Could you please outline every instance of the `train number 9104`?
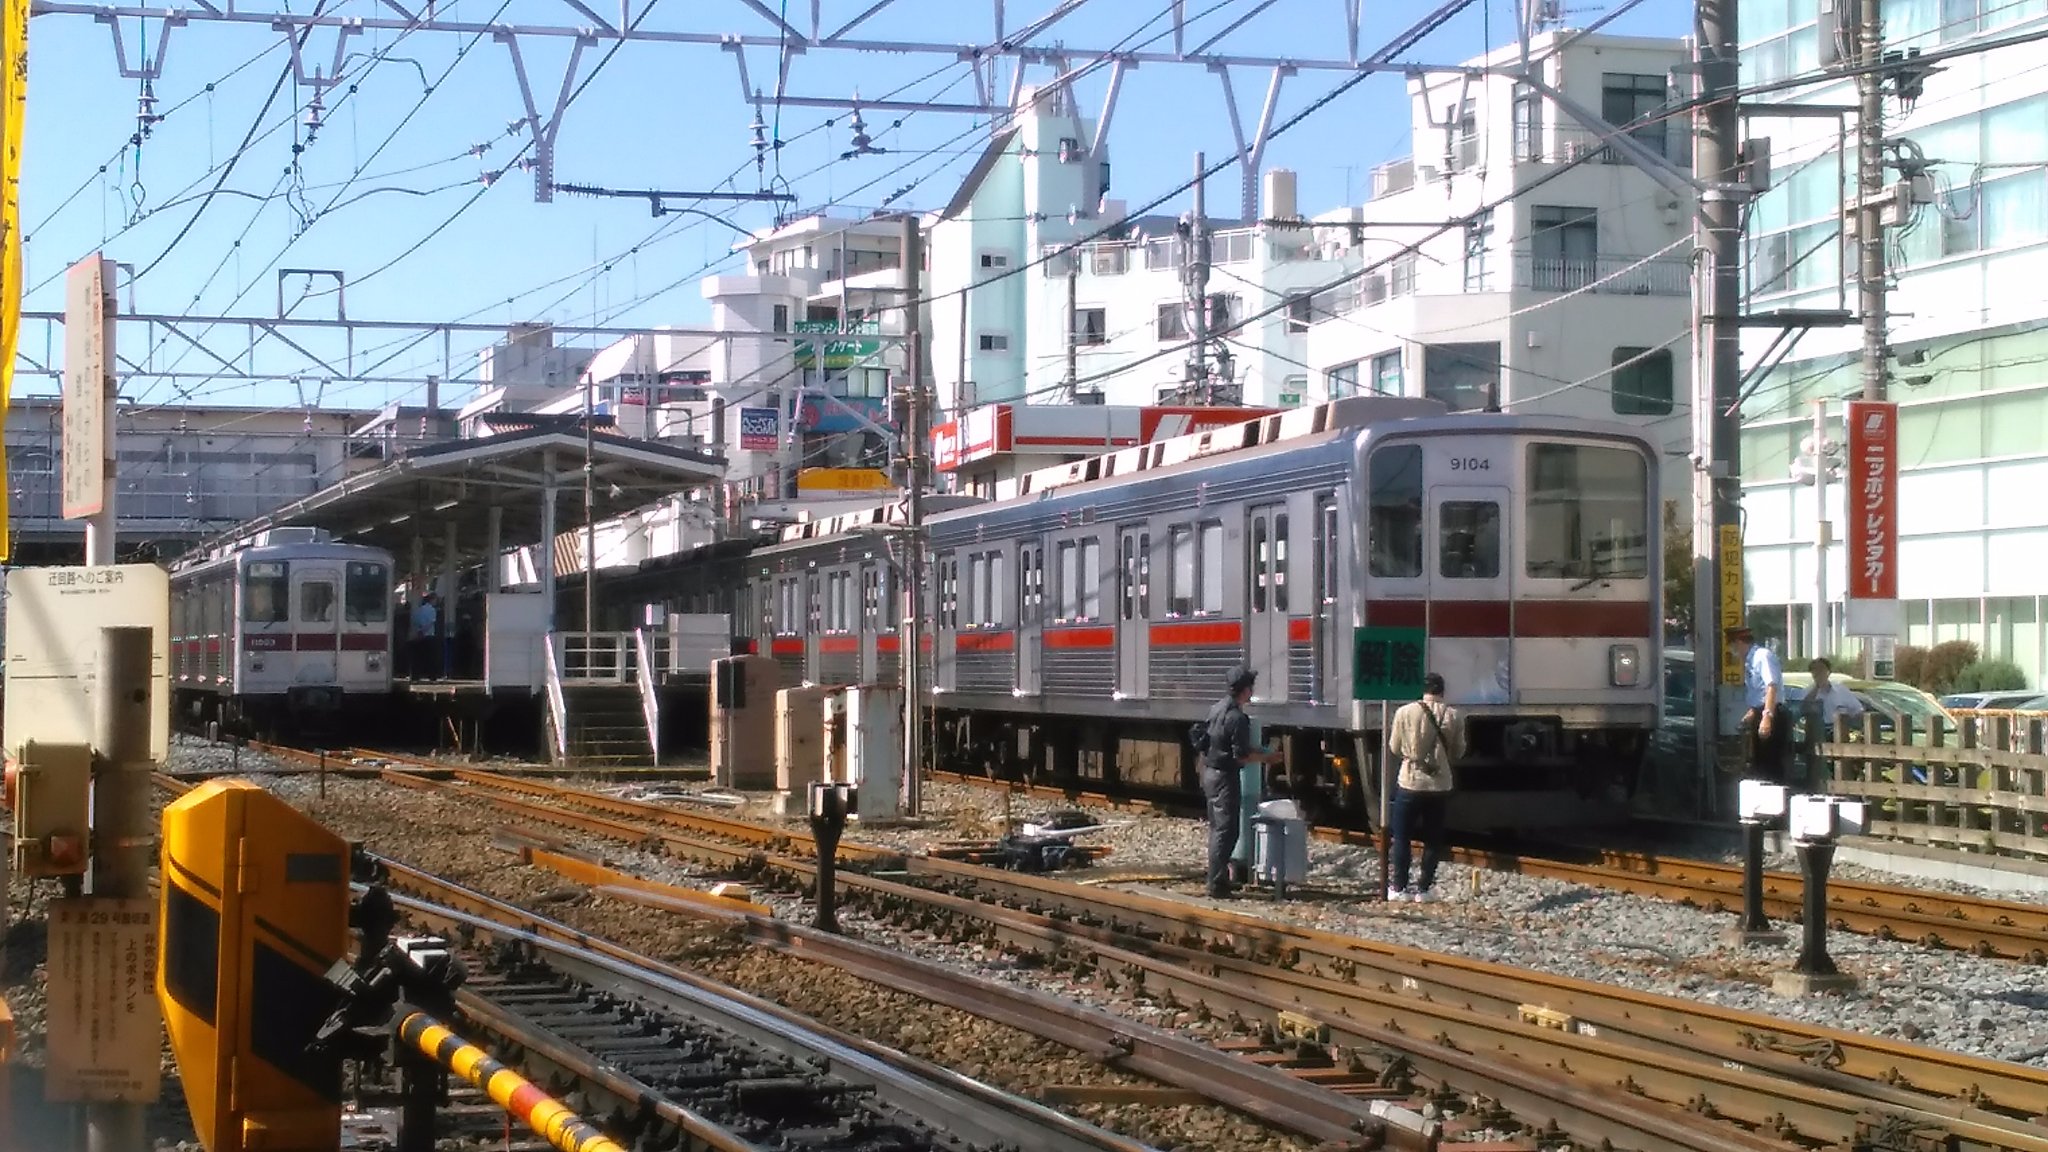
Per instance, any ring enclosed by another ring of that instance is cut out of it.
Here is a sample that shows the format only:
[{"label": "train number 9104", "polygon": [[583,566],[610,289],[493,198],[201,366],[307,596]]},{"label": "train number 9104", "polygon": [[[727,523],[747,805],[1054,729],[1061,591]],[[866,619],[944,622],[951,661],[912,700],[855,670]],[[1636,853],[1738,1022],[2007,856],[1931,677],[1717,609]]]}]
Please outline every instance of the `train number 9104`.
[{"label": "train number 9104", "polygon": [[1466,457],[1454,457],[1450,459],[1450,470],[1463,472],[1478,471],[1491,471],[1491,462],[1489,458]]}]

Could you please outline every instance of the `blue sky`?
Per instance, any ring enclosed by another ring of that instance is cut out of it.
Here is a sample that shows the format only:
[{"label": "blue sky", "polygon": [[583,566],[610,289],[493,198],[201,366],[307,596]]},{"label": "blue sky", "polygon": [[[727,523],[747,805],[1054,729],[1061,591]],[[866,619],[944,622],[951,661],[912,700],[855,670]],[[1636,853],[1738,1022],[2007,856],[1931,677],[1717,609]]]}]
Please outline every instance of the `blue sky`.
[{"label": "blue sky", "polygon": [[[488,37],[370,31],[350,39],[347,82],[327,90],[322,128],[291,171],[312,91],[286,79],[265,116],[256,116],[289,64],[282,37],[265,27],[194,23],[172,31],[155,95],[164,120],[134,149],[138,82],[119,78],[109,29],[84,16],[44,15],[32,21],[29,120],[23,177],[30,309],[61,309],[63,267],[95,249],[148,271],[134,288],[142,312],[271,314],[278,300],[274,267],[343,269],[351,318],[692,325],[708,318],[696,280],[726,257],[732,232],[689,216],[652,219],[645,201],[566,197],[536,204],[531,176],[514,169],[486,189],[478,175],[516,163],[527,138],[507,129],[523,112],[508,49]],[[747,103],[729,54],[707,46],[630,44],[619,51],[571,105],[559,130],[555,180],[612,187],[757,190]],[[943,205],[985,134],[985,125],[963,114],[865,112],[868,132],[887,154],[840,160],[850,141],[844,110],[782,108],[780,174],[800,204],[872,208],[906,185],[896,208]],[[1220,83],[1199,68],[1150,64],[1127,74],[1110,139],[1116,195],[1138,205],[1185,180],[1194,150],[1216,159],[1234,150]],[[1410,150],[1401,78],[1391,74],[1364,81],[1268,148],[1265,165],[1297,170],[1302,209],[1315,212],[1363,197],[1371,166]],[[790,94],[972,100],[969,68],[942,59],[816,51],[794,59]],[[1342,0],[1278,0],[1224,43],[1233,53],[1329,57],[1343,52]],[[1166,0],[1095,0],[1037,42],[1167,47]],[[990,4],[899,0],[856,33],[874,38],[985,42],[991,26]],[[1402,57],[1421,63],[1455,63],[1512,38],[1512,4],[1496,0],[1469,9]],[[641,27],[767,35],[773,26],[740,0],[658,0]],[[567,26],[586,22],[560,0],[456,0],[441,7],[444,19]],[[291,384],[183,379],[183,390],[205,402],[297,406]],[[544,116],[561,79],[567,41],[526,37],[520,47]],[[1683,35],[1690,5],[1653,0],[1613,24],[1615,33]],[[1257,0],[1187,0],[1190,47],[1252,10]],[[1423,3],[1365,4],[1362,55],[1421,17]],[[1277,118],[1284,119],[1342,82],[1342,73],[1303,71],[1285,82]],[[318,395],[327,406],[377,406],[408,389],[333,383]],[[153,365],[203,373],[213,362],[159,332]],[[1232,75],[1248,131],[1266,89],[1267,73],[1245,68]],[[256,136],[211,204],[172,246],[254,123]],[[440,348],[395,359],[384,371],[401,376],[438,370]],[[776,52],[771,47],[747,53],[753,83],[772,91]],[[871,0],[821,0],[828,31],[867,8]],[[771,222],[773,207],[708,205],[749,228]],[[292,281],[286,301],[304,315],[332,316],[332,298],[293,299],[309,285]],[[394,16],[373,0],[324,0],[326,13]],[[1211,179],[1212,213],[1236,212],[1236,180]],[[1056,6],[1012,0],[1006,23],[1016,30]],[[335,33],[320,30],[304,50],[308,65],[332,61]],[[141,380],[126,390],[147,403],[176,398],[166,383]],[[130,62],[158,33],[129,22],[123,32]],[[1106,68],[1079,83],[1083,107],[1099,107]],[[579,83],[611,49],[602,39],[584,51]],[[454,347],[457,373],[472,369],[479,339]],[[42,326],[24,326],[23,351],[41,356]],[[303,362],[287,351],[263,349],[259,366]],[[147,333],[126,332],[123,353],[141,356]],[[787,4],[791,23],[808,27],[809,3]],[[1600,10],[1571,8],[1572,23],[1589,23]],[[23,376],[17,390],[48,391],[47,382]]]}]

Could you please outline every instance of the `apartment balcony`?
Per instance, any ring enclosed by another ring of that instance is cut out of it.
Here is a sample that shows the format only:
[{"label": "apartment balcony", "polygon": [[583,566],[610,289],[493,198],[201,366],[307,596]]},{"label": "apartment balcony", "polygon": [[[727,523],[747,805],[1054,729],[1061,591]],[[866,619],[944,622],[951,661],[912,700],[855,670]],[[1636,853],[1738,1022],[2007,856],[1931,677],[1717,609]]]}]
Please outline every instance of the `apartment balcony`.
[{"label": "apartment balcony", "polygon": [[1692,264],[1686,258],[1607,255],[1588,257],[1551,256],[1519,251],[1515,256],[1515,287],[1540,292],[1587,292],[1604,295],[1661,296],[1683,297],[1690,295]]},{"label": "apartment balcony", "polygon": [[[1629,165],[1634,163],[1630,156],[1614,143],[1575,123],[1517,125],[1514,134],[1514,159],[1520,163],[1562,164],[1581,162],[1608,165]],[[1629,129],[1625,134],[1650,153],[1680,167],[1689,168],[1691,163],[1691,140],[1686,121],[1679,119]]]}]

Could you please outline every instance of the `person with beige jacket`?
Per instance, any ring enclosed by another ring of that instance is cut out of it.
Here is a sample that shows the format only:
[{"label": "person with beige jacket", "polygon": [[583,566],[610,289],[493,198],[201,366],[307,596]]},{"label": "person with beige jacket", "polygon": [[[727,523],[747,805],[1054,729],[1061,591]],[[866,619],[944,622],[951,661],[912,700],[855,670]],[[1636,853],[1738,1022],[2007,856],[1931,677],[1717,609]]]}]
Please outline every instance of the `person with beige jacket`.
[{"label": "person with beige jacket", "polygon": [[[1393,715],[1387,748],[1400,765],[1390,820],[1390,859],[1386,895],[1389,902],[1431,902],[1436,874],[1444,854],[1445,811],[1453,783],[1452,766],[1465,754],[1464,735],[1455,710],[1444,702],[1445,682],[1439,673],[1425,675],[1423,699],[1405,705]],[[1409,886],[1411,838],[1419,833],[1424,843],[1419,886]]]}]

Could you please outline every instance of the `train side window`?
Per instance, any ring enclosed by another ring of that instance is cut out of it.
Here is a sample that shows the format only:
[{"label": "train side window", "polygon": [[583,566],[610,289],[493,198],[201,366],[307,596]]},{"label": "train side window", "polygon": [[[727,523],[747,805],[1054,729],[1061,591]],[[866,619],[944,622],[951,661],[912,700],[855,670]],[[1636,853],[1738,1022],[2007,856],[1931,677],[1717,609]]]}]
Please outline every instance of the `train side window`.
[{"label": "train side window", "polygon": [[1439,574],[1447,578],[1474,579],[1494,579],[1500,575],[1500,508],[1493,501],[1444,501],[1439,508]]},{"label": "train side window", "polygon": [[1273,525],[1273,553],[1272,576],[1274,610],[1284,613],[1289,610],[1288,579],[1289,517],[1285,512],[1275,515]]},{"label": "train side window", "polygon": [[1081,618],[1092,621],[1102,619],[1101,599],[1102,587],[1101,549],[1099,540],[1091,538],[1080,543],[1082,584],[1080,591]]},{"label": "train side window", "polygon": [[1195,605],[1197,567],[1193,531],[1190,525],[1174,525],[1169,530],[1169,616],[1187,616],[1193,613]]},{"label": "train side window", "polygon": [[344,603],[345,618],[350,622],[367,624],[384,622],[388,619],[390,595],[388,584],[388,572],[384,564],[357,561],[348,563],[345,570]]},{"label": "train side window", "polygon": [[1000,552],[990,552],[988,556],[989,575],[987,591],[984,601],[986,615],[983,623],[999,627],[1005,623],[1002,607],[1005,599],[1002,594],[1004,590],[1004,555]]},{"label": "train side window", "polygon": [[1250,542],[1250,569],[1252,612],[1264,612],[1267,608],[1269,575],[1271,571],[1268,534],[1268,520],[1264,513],[1256,513],[1252,519]]},{"label": "train side window", "polygon": [[1411,578],[1423,576],[1423,455],[1420,445],[1395,445],[1377,449],[1370,458],[1368,473],[1369,495],[1369,574],[1376,577]]},{"label": "train side window", "polygon": [[1219,614],[1223,608],[1224,531],[1220,521],[1207,521],[1199,526],[1199,555],[1200,577],[1196,607],[1197,614]]},{"label": "train side window", "polygon": [[1150,611],[1150,589],[1151,561],[1149,532],[1140,533],[1138,545],[1138,611],[1140,619],[1149,619]]},{"label": "train side window", "polygon": [[972,627],[985,623],[988,559],[986,555],[977,554],[970,557],[964,603],[967,626]]},{"label": "train side window", "polygon": [[288,564],[283,561],[252,561],[247,566],[244,582],[244,619],[251,623],[276,623],[289,621],[289,591]]},{"label": "train side window", "polygon": [[300,586],[300,621],[306,623],[332,623],[334,618],[335,585],[328,581],[308,581]]}]

